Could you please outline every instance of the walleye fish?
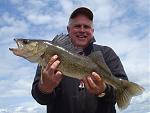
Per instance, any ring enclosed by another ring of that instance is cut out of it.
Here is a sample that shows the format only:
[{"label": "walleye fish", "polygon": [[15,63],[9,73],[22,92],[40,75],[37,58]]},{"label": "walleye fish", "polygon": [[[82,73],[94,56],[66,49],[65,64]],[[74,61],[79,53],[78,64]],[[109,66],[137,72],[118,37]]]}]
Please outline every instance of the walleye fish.
[{"label": "walleye fish", "polygon": [[66,35],[57,35],[52,41],[44,40],[21,39],[15,39],[15,40],[17,44],[18,48],[8,48],[16,55],[22,57],[30,61],[31,62],[40,64],[43,68],[46,66],[50,58],[54,55],[58,55],[59,59],[61,62],[58,68],[64,75],[75,78],[80,79],[87,75],[91,74],[93,71],[97,73],[103,77],[104,82],[110,85],[115,89],[116,93],[116,101],[119,109],[125,109],[130,103],[132,97],[135,96],[142,94],[144,90],[144,88],[137,84],[129,81],[120,79],[114,76],[109,69],[106,64],[100,51],[97,51],[92,53],[88,56],[82,56],[77,54],[73,52],[72,48],[68,48],[67,50],[61,46],[65,40]]}]

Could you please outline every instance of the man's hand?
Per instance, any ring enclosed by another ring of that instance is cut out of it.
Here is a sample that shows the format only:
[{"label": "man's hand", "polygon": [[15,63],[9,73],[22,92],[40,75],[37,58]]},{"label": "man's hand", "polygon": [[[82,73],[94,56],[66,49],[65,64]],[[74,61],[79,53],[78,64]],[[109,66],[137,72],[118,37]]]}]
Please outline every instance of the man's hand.
[{"label": "man's hand", "polygon": [[40,82],[39,85],[40,90],[46,93],[51,93],[55,87],[59,84],[63,76],[61,72],[57,70],[58,67],[60,63],[60,61],[56,59],[59,57],[56,55],[54,55],[54,56],[50,58],[49,62],[46,67],[43,71],[41,77],[42,75],[43,83]]},{"label": "man's hand", "polygon": [[100,74],[99,76],[96,72],[92,72],[92,74],[88,76],[87,77],[82,79],[85,85],[85,86],[90,93],[97,95],[99,95],[105,91],[106,85],[102,79],[101,80]]}]

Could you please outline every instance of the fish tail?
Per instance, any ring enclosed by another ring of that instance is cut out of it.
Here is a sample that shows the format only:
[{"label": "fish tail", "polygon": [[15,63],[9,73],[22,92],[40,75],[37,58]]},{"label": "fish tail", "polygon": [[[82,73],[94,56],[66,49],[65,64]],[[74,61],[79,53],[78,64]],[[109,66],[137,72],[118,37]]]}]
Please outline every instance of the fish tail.
[{"label": "fish tail", "polygon": [[121,81],[123,85],[123,87],[118,87],[116,90],[116,101],[119,109],[121,110],[127,108],[127,107],[130,103],[132,97],[135,96],[142,94],[144,90],[144,88],[135,83],[124,80],[121,80]]}]

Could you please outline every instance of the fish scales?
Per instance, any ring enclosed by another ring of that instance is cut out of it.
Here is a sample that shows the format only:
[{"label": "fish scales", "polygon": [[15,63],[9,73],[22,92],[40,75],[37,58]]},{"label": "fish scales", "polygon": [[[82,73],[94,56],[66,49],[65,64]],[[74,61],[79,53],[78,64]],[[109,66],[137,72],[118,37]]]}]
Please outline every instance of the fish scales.
[{"label": "fish scales", "polygon": [[92,60],[85,56],[81,56],[74,53],[72,53],[58,46],[57,46],[50,44],[49,43],[49,48],[48,46],[44,54],[45,56],[46,63],[50,60],[48,59],[54,55],[58,55],[61,62],[59,66],[58,65],[58,70],[62,71],[64,75],[67,75],[71,77],[80,79],[84,77],[85,75],[89,75],[90,74],[94,71],[95,71],[99,70],[98,66],[94,63],[93,64]]}]

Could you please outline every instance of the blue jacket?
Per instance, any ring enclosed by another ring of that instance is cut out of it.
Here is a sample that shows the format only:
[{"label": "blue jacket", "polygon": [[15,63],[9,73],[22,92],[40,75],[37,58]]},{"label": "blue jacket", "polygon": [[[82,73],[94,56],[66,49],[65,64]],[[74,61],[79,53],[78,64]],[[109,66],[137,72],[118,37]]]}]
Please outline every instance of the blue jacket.
[{"label": "blue jacket", "polygon": [[[115,92],[113,88],[109,85],[107,85],[107,87],[105,91],[105,96],[101,98],[91,94],[85,89],[81,89],[79,88],[80,80],[72,78],[65,76],[63,78],[59,85],[57,86],[53,92],[49,94],[45,94],[39,90],[38,86],[37,88],[40,79],[41,67],[39,66],[38,65],[34,81],[32,87],[32,95],[36,101],[40,104],[45,105],[47,105],[47,113],[116,113],[115,106],[116,101]],[[98,45],[91,43],[84,51],[84,53],[86,56],[95,51],[101,51],[103,55],[105,61],[114,76],[124,79],[128,79],[119,58],[116,54],[110,47]]]}]

